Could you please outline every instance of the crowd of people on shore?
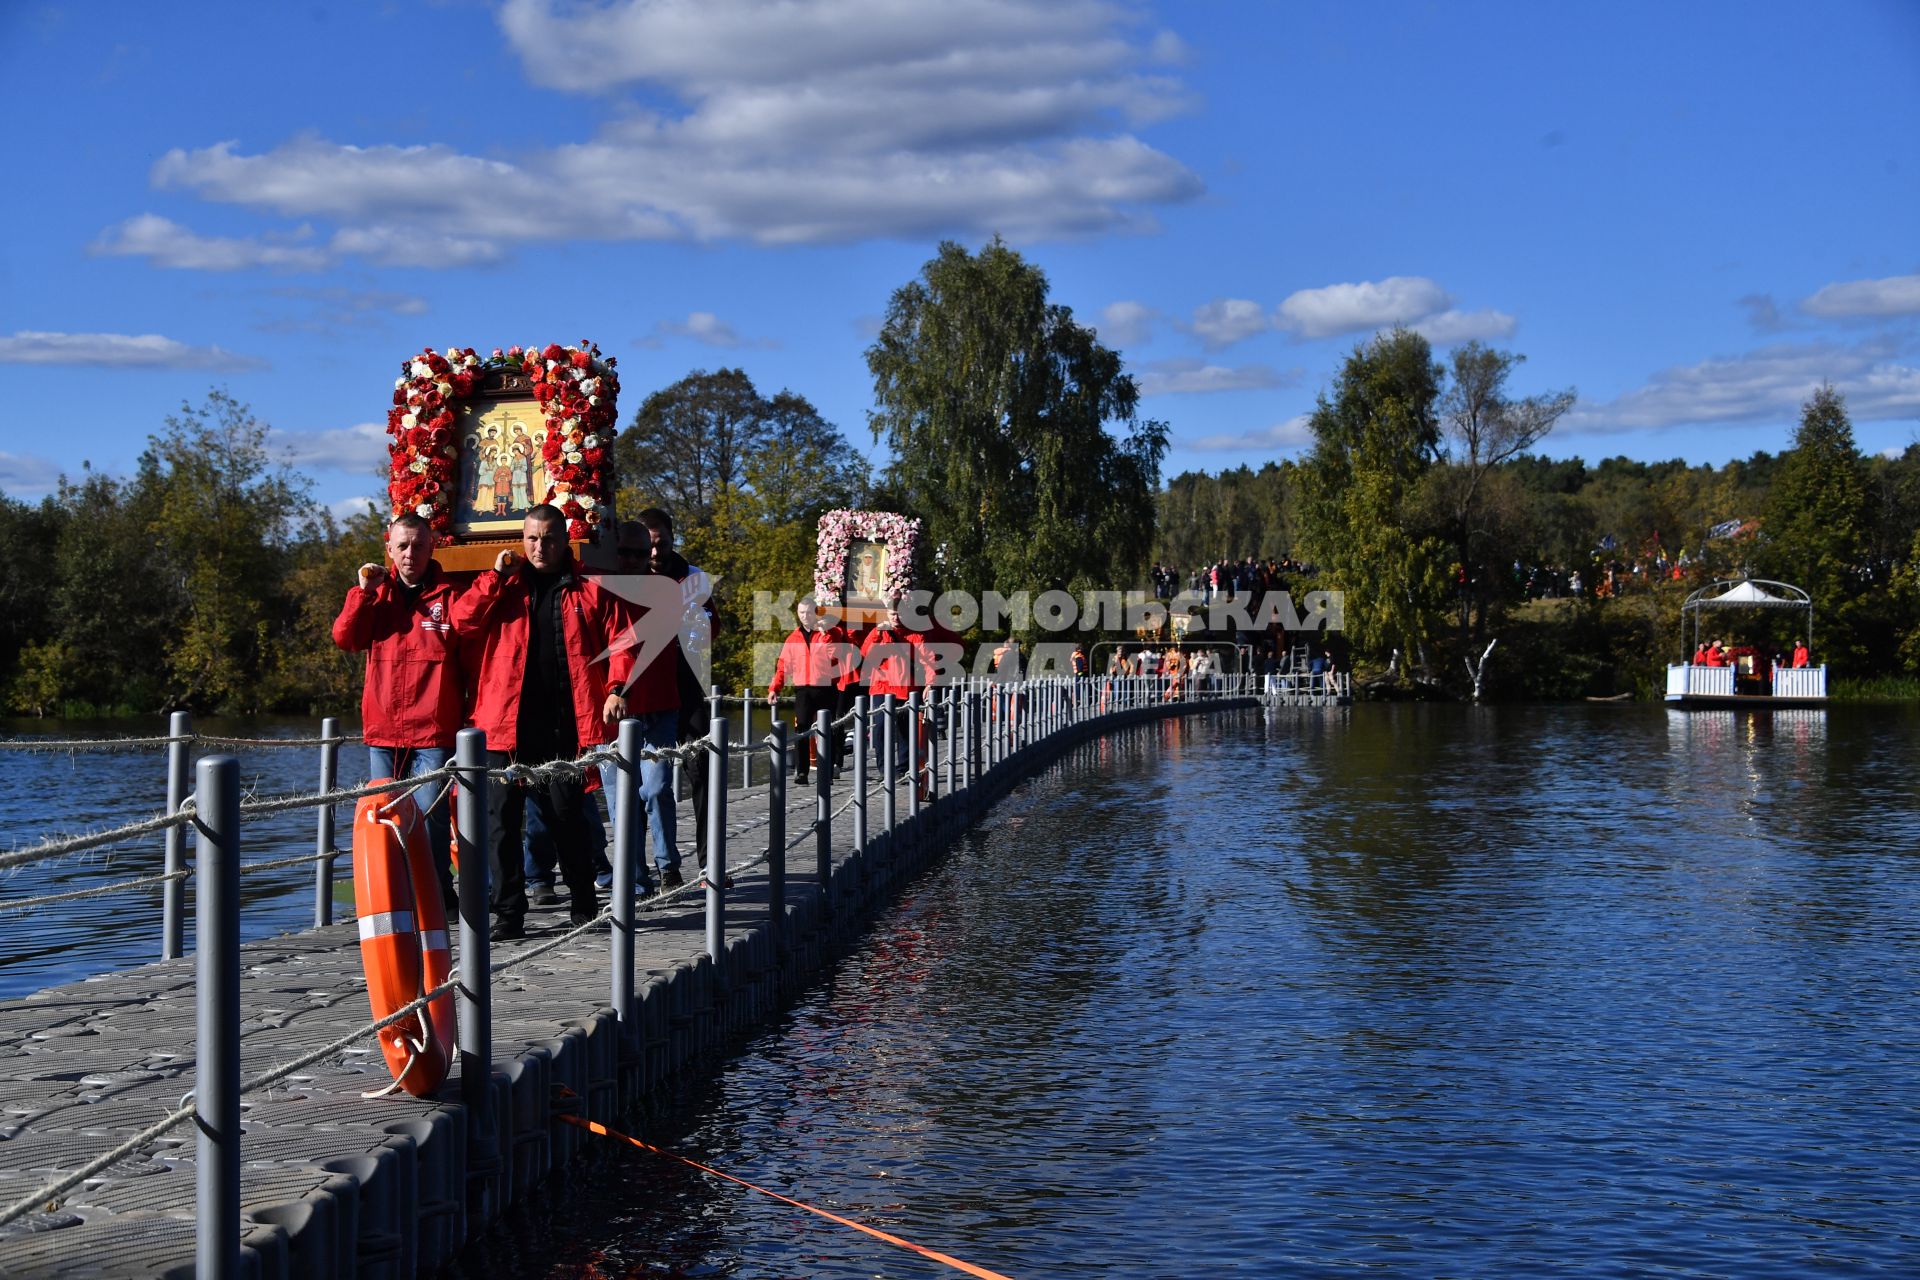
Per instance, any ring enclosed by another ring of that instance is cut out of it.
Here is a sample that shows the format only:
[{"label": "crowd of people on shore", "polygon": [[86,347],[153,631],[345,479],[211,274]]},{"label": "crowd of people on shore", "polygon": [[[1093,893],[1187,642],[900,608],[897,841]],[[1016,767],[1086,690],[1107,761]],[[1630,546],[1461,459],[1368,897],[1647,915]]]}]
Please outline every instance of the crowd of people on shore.
[{"label": "crowd of people on shore", "polygon": [[1290,579],[1313,571],[1312,567],[1288,557],[1260,557],[1249,555],[1239,559],[1224,557],[1214,562],[1184,571],[1170,565],[1155,563],[1150,572],[1151,587],[1156,598],[1169,602],[1184,591],[1210,605],[1216,597],[1284,589]]}]

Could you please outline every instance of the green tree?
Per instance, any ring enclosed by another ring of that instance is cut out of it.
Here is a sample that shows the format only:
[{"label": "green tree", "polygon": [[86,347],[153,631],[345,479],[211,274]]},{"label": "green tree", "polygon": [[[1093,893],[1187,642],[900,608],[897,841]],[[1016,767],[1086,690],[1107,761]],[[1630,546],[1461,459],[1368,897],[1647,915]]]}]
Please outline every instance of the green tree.
[{"label": "green tree", "polygon": [[185,611],[165,650],[173,698],[187,706],[262,710],[263,679],[273,660],[272,642],[283,629],[288,611],[282,591],[295,539],[315,521],[317,511],[309,496],[310,482],[270,458],[266,445],[267,426],[227,393],[215,390],[202,406],[184,405],[149,442],[131,486],[153,506],[150,529],[161,570],[179,584]]},{"label": "green tree", "polygon": [[1761,563],[1775,576],[1805,588],[1813,598],[1817,618],[1830,620],[1821,642],[1836,665],[1853,666],[1860,661],[1864,638],[1852,634],[1847,624],[1863,593],[1862,569],[1868,545],[1863,461],[1855,444],[1843,396],[1830,385],[1823,385],[1805,402],[1790,451],[1782,457],[1764,504],[1763,527],[1767,537]]},{"label": "green tree", "polygon": [[[50,605],[49,578],[65,512],[51,496],[35,506],[0,495],[0,690],[8,690],[19,680],[20,697],[10,693],[4,701],[15,709],[38,715],[47,714],[56,704],[57,680],[49,681],[49,672],[57,669],[57,660],[46,648],[54,630]],[[31,679],[22,679],[28,666],[32,668]]]},{"label": "green tree", "polygon": [[[886,480],[926,525],[941,585],[973,590],[1125,585],[1137,582],[1152,547],[1159,468],[1167,447],[1164,424],[1136,419],[1138,392],[1118,353],[1107,348],[1063,306],[1049,302],[1046,276],[997,238],[974,254],[952,242],[943,243],[917,279],[894,291],[879,337],[866,353],[878,407],[869,417],[876,438],[886,438],[895,456]],[[1125,429],[1118,439],[1108,431],[1109,422]]]},{"label": "green tree", "polygon": [[1382,656],[1395,647],[1427,667],[1427,645],[1445,597],[1445,544],[1412,522],[1408,502],[1441,448],[1436,408],[1443,370],[1433,362],[1427,339],[1398,327],[1355,348],[1336,377],[1330,394],[1322,392],[1309,422],[1315,442],[1302,467],[1304,550],[1322,568],[1325,584],[1344,593],[1346,627],[1355,646]]},{"label": "green tree", "polygon": [[1451,379],[1439,403],[1441,425],[1440,465],[1428,473],[1429,492],[1465,581],[1459,595],[1461,642],[1474,645],[1484,639],[1489,609],[1511,592],[1512,574],[1505,571],[1529,513],[1516,487],[1507,483],[1497,469],[1541,441],[1575,402],[1572,390],[1514,399],[1506,391],[1507,378],[1526,357],[1469,342],[1453,350]]},{"label": "green tree", "polygon": [[616,464],[621,483],[621,512],[628,516],[648,506],[661,506],[674,514],[677,525],[690,530],[712,522],[717,505],[746,483],[749,465],[759,461],[763,480],[769,473],[764,456],[775,451],[807,456],[810,465],[820,468],[821,488],[841,489],[864,482],[865,463],[803,396],[784,390],[769,399],[760,394],[744,371],[736,369],[699,370],[648,396],[616,443]]},{"label": "green tree", "polygon": [[152,714],[168,705],[166,650],[184,615],[185,591],[181,576],[160,561],[151,527],[157,510],[156,494],[131,483],[85,469],[77,481],[62,477],[54,499],[62,514],[49,583],[51,627],[48,651],[41,656],[42,695],[57,687],[56,703],[63,712],[116,712]]},{"label": "green tree", "polygon": [[323,509],[311,531],[288,549],[282,594],[286,597],[285,631],[271,644],[272,662],[262,677],[257,703],[283,710],[332,715],[352,715],[359,709],[365,668],[365,654],[341,652],[332,641],[331,626],[362,563],[383,562],[385,519],[371,507],[338,522]]},{"label": "green tree", "polygon": [[1790,452],[1783,457],[1765,501],[1763,524],[1769,540],[1767,562],[1776,572],[1805,587],[1818,600],[1850,595],[1866,545],[1864,467],[1853,436],[1842,395],[1830,386],[1822,386],[1805,402]]},{"label": "green tree", "polygon": [[751,632],[754,593],[804,592],[811,589],[816,523],[825,510],[860,504],[867,490],[867,465],[844,437],[804,396],[788,390],[764,397],[741,369],[697,371],[649,397],[616,444],[621,514],[630,517],[647,506],[659,505],[672,512],[681,551],[715,579],[718,626],[713,655],[714,682],[728,689],[754,680],[752,644],[769,639]]}]

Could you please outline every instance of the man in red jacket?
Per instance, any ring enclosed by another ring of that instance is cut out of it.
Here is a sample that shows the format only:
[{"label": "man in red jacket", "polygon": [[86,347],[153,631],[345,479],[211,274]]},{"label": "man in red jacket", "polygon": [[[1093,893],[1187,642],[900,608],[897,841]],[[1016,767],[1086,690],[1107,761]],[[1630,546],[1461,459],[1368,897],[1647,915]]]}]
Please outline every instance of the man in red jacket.
[{"label": "man in red jacket", "polygon": [[[857,666],[857,658],[845,628],[824,619],[811,596],[801,598],[796,607],[798,624],[785,639],[770,682],[767,698],[768,706],[775,706],[781,687],[793,686],[797,732],[804,734],[812,732],[820,710],[835,715],[839,683],[850,668]],[[812,739],[796,742],[794,776],[798,784],[808,783]],[[837,751],[831,739],[819,766],[831,772],[836,766]]]},{"label": "man in red jacket", "polygon": [[[455,630],[475,637],[480,656],[471,719],[486,732],[490,767],[498,768],[512,762],[534,765],[569,759],[612,738],[614,724],[628,713],[634,651],[617,645],[629,621],[616,598],[576,572],[567,538],[567,519],[558,508],[540,503],[523,520],[524,564],[510,550],[500,552],[492,571],[482,571],[455,603]],[[556,843],[576,925],[598,915],[598,902],[584,819],[584,780],[558,776],[528,787],[511,784],[489,788],[489,866],[492,882],[495,941],[523,936],[527,908],[521,830],[525,803],[531,798]]]},{"label": "man in red jacket", "polygon": [[[920,684],[922,655],[910,632],[902,625],[896,603],[889,600],[882,622],[867,633],[861,648],[861,670],[868,687],[872,717],[870,721],[871,747],[876,759],[880,759],[885,744],[883,715],[886,697],[891,696],[901,705]],[[896,762],[902,768],[906,762],[906,740],[897,724],[894,741]]]},{"label": "man in red jacket", "polygon": [[[344,651],[367,653],[362,715],[372,777],[409,777],[439,769],[446,763],[455,735],[463,721],[463,677],[452,621],[457,592],[432,556],[436,538],[429,523],[410,512],[395,519],[387,529],[386,548],[394,570],[373,562],[362,565],[331,631],[335,644]],[[436,798],[416,793],[415,798],[426,810],[426,830],[443,897],[451,911],[456,904],[450,866],[450,804],[444,786]]]}]

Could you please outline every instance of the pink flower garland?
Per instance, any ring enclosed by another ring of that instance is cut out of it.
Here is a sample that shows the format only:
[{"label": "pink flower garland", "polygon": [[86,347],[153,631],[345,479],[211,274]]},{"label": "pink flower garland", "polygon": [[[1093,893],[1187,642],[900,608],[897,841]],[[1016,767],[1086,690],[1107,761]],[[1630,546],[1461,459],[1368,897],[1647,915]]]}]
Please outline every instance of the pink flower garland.
[{"label": "pink flower garland", "polygon": [[839,509],[824,513],[819,519],[814,598],[823,605],[844,603],[841,598],[850,546],[854,540],[878,541],[888,549],[883,588],[887,598],[900,598],[913,588],[913,560],[924,522],[895,513]]},{"label": "pink flower garland", "polygon": [[522,371],[529,378],[548,427],[543,446],[548,487],[538,500],[556,504],[568,517],[570,538],[590,541],[613,500],[612,442],[617,431],[618,382],[614,358],[603,359],[596,345],[584,340],[579,345],[497,349],[483,362],[472,348],[450,348],[443,356],[429,347],[403,365],[389,412],[390,501],[394,517],[409,512],[428,520],[437,533],[452,534],[458,458],[455,430],[458,406],[473,395],[486,373],[502,369]]}]

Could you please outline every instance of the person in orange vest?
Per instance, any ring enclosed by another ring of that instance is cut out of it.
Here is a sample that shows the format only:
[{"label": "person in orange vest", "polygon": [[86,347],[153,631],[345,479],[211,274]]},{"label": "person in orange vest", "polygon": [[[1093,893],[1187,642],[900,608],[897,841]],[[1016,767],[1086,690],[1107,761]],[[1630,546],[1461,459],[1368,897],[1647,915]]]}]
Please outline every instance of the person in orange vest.
[{"label": "person in orange vest", "polygon": [[1805,641],[1797,641],[1792,655],[1792,667],[1798,669],[1810,666],[1810,651]]}]

